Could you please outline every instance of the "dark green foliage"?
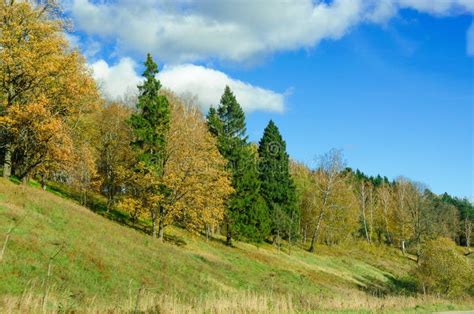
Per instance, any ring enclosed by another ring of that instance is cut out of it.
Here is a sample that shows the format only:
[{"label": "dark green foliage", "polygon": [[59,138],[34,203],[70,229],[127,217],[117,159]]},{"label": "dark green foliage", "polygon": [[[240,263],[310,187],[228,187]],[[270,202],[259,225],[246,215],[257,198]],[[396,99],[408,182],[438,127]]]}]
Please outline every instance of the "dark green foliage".
[{"label": "dark green foliage", "polygon": [[289,234],[296,234],[299,218],[299,212],[297,207],[296,192],[294,185],[289,172],[289,157],[286,151],[286,144],[274,122],[270,121],[264,132],[263,136],[259,144],[259,164],[261,187],[261,194],[265,200],[272,220],[272,234],[289,236]]},{"label": "dark green foliage", "polygon": [[236,191],[229,203],[229,212],[234,228],[236,238],[243,238],[255,242],[261,242],[268,236],[270,229],[270,221],[268,215],[268,211],[264,200],[259,193],[260,189],[260,182],[258,177],[257,164],[257,158],[249,145],[240,148],[239,157],[234,159],[236,166],[233,171],[233,183]]},{"label": "dark green foliage", "polygon": [[472,243],[472,231],[474,224],[474,204],[466,198],[460,199],[462,198],[453,197],[446,193],[444,193],[441,197],[442,202],[447,205],[453,206],[457,209],[459,218],[460,224],[459,228],[457,228],[459,232],[458,240],[458,244],[463,245],[470,246]]},{"label": "dark green foliage", "polygon": [[394,185],[394,183],[389,181],[389,180],[386,176],[382,177],[381,175],[373,176],[369,176],[367,175],[363,172],[358,169],[357,168],[355,172],[350,168],[348,167],[343,170],[344,174],[352,174],[352,176],[355,180],[359,181],[370,182],[374,187],[378,187],[384,185]]},{"label": "dark green foliage", "polygon": [[227,159],[229,168],[232,174],[232,184],[235,190],[228,203],[228,208],[225,219],[228,228],[227,241],[229,245],[233,237],[243,238],[253,241],[262,241],[268,235],[269,227],[269,221],[267,211],[264,200],[260,197],[260,183],[258,178],[257,163],[257,158],[251,147],[247,142],[245,123],[245,115],[241,107],[229,87],[227,86],[221,99],[218,109],[211,108],[207,116],[208,125],[210,132],[216,136],[218,141],[218,148],[221,154]]},{"label": "dark green foliage", "polygon": [[153,60],[149,53],[144,64],[146,68],[143,74],[145,80],[142,85],[138,85],[139,93],[136,113],[132,114],[130,121],[135,137],[132,145],[139,150],[139,158],[148,168],[157,172],[158,174],[162,172],[166,141],[166,135],[169,128],[170,114],[169,104],[165,96],[159,93],[161,86],[160,81],[155,78],[158,71],[157,65]]}]

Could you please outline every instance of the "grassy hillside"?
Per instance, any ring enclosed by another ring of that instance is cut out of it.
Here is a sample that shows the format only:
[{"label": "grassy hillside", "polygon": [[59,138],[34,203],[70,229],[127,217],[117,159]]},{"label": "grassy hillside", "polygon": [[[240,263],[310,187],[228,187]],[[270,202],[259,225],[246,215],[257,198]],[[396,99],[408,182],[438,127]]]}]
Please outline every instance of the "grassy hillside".
[{"label": "grassy hillside", "polygon": [[318,246],[315,255],[294,247],[289,256],[287,246],[281,252],[267,244],[256,246],[238,242],[234,248],[226,247],[219,238],[207,241],[203,237],[189,234],[178,228],[168,229],[167,242],[161,243],[142,232],[109,220],[69,200],[33,187],[23,187],[0,179],[0,250],[11,227],[17,225],[8,238],[0,266],[0,307],[3,311],[57,311],[61,310],[114,311],[132,311],[136,308],[142,311],[159,312],[280,312],[338,310],[430,311],[436,309],[457,309],[474,308],[472,302],[464,300],[452,301],[430,298],[417,298],[412,296],[413,284],[407,275],[413,265],[412,261],[402,256],[396,250],[379,247],[371,247],[363,243],[334,247]]}]

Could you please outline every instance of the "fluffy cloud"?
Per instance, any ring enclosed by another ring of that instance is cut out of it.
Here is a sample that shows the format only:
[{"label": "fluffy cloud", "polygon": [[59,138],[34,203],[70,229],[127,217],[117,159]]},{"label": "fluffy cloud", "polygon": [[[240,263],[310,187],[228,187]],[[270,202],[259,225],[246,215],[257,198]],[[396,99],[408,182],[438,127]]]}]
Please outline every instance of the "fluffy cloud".
[{"label": "fluffy cloud", "polygon": [[[257,110],[283,112],[284,106],[285,95],[280,93],[265,89],[231,78],[222,72],[201,66],[190,64],[184,64],[176,66],[166,67],[160,72],[158,76],[163,86],[173,91],[179,95],[187,96],[189,95],[197,97],[197,102],[204,111],[211,105],[217,105],[226,85],[229,85],[235,94],[245,111],[249,112]],[[94,77],[99,83],[105,96],[109,98],[115,98],[122,97],[125,92],[136,92],[136,86],[141,80],[135,70],[135,64],[133,60],[128,58],[123,58],[115,65],[110,66],[103,60],[97,61],[91,65]]]},{"label": "fluffy cloud", "polygon": [[474,1],[470,0],[391,0],[397,3],[401,7],[414,9],[419,11],[437,15],[448,15],[462,13],[474,13]]},{"label": "fluffy cloud", "polygon": [[92,1],[88,0],[65,0],[65,6],[73,18],[78,29],[92,35],[108,37],[116,40],[118,51],[144,53],[151,52],[167,62],[179,63],[217,58],[222,60],[247,61],[259,56],[275,52],[315,46],[323,39],[337,39],[344,35],[351,27],[364,22],[384,22],[401,9],[408,8],[432,14],[443,15],[474,12],[474,1],[470,0],[348,0],[316,1],[312,0],[284,1],[262,0],[245,2],[234,0],[223,1],[207,0],[139,0]]},{"label": "fluffy cloud", "polygon": [[115,65],[109,66],[107,62],[103,60],[100,60],[90,65],[93,72],[93,76],[97,82],[104,96],[110,99],[116,99],[121,97],[128,93],[132,93],[136,91],[136,87],[142,79],[137,74],[135,70],[135,62],[129,58],[123,58]]}]

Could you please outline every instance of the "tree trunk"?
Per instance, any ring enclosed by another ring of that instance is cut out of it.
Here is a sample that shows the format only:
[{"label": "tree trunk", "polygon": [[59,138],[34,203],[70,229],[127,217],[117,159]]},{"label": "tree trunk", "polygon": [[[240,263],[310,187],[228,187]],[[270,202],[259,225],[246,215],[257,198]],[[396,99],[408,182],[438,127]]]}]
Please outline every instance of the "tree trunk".
[{"label": "tree trunk", "polygon": [[44,175],[42,175],[41,178],[41,186],[44,191],[46,191],[47,187],[46,184],[46,180]]},{"label": "tree trunk", "polygon": [[362,213],[364,228],[365,233],[367,241],[369,242],[367,243],[370,243],[370,239],[368,231],[366,218],[365,211],[365,207],[363,204],[362,209]]},{"label": "tree trunk", "polygon": [[3,168],[3,177],[5,178],[9,178],[11,175],[11,159],[12,151],[11,146],[7,144],[5,147],[5,152]]},{"label": "tree trunk", "polygon": [[[309,252],[314,252],[314,247],[317,240],[321,223],[323,219],[324,213],[323,209],[322,209],[318,217],[318,221],[315,229],[311,239],[311,243],[310,247]],[[325,202],[324,203],[325,205]]]},{"label": "tree trunk", "polygon": [[159,224],[158,238],[162,243],[164,239],[164,220],[162,219],[160,219]]},{"label": "tree trunk", "polygon": [[405,246],[405,240],[401,240],[401,247],[403,255],[407,254],[406,253]]},{"label": "tree trunk", "polygon": [[276,243],[278,250],[279,252],[281,248],[280,232],[279,228],[278,230],[277,228],[277,232],[276,239],[277,239]]},{"label": "tree trunk", "polygon": [[304,232],[304,243],[306,246],[307,240],[307,225],[305,225]]},{"label": "tree trunk", "polygon": [[311,238],[311,242],[310,247],[308,251],[312,253],[314,253],[315,249],[315,244],[317,236],[317,234],[316,229],[313,233],[312,237]]},{"label": "tree trunk", "polygon": [[421,235],[418,235],[416,239],[416,250],[417,264],[421,263],[420,262],[421,252],[421,248],[422,240]]},{"label": "tree trunk", "polygon": [[291,239],[291,235],[292,233],[290,228],[290,231],[288,235],[288,241],[289,251],[289,255],[291,255],[291,244],[292,246]]},{"label": "tree trunk", "polygon": [[156,222],[157,218],[156,211],[154,208],[151,213],[152,223],[152,237],[155,238],[156,238],[157,233],[156,230]]},{"label": "tree trunk", "polygon": [[107,203],[106,208],[107,213],[111,212],[110,211],[113,207],[115,202],[114,201],[114,196],[112,196],[109,194],[107,199]]},{"label": "tree trunk", "polygon": [[228,246],[232,246],[232,236],[231,232],[230,225],[228,222],[226,225],[226,245]]},{"label": "tree trunk", "polygon": [[[165,216],[165,209],[164,207],[160,205],[159,210],[159,214],[158,233],[158,238],[162,243],[164,239],[164,230],[165,224],[164,226]],[[156,228],[156,218],[155,219],[155,230]],[[155,238],[156,236],[156,229],[155,231]],[[156,213],[155,216],[156,217]]]},{"label": "tree trunk", "polygon": [[467,218],[465,218],[464,224],[465,230],[466,246],[469,250],[470,248],[471,241],[472,227],[472,222]]},{"label": "tree trunk", "polygon": [[209,224],[206,224],[205,226],[206,230],[205,228],[206,237],[206,241],[209,241],[210,233],[210,228]]},{"label": "tree trunk", "polygon": [[26,174],[25,176],[21,178],[21,182],[23,186],[26,186],[27,185],[29,180],[28,181],[28,177]]}]

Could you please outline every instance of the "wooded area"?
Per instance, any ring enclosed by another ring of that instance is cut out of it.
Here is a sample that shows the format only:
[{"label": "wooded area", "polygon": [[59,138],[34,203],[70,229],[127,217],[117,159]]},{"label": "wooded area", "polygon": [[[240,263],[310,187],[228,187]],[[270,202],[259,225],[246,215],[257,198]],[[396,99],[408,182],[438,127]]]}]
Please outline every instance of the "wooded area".
[{"label": "wooded area", "polygon": [[44,1],[36,5],[23,1],[0,1],[0,160],[3,164],[3,178],[15,177],[25,184],[32,178],[45,186],[50,182],[58,182],[72,187],[81,194],[81,203],[87,207],[90,195],[101,193],[107,200],[107,208],[127,212],[133,220],[150,222],[150,236],[163,240],[167,225],[176,225],[201,235],[224,234],[229,247],[234,239],[256,243],[267,241],[280,248],[283,241],[306,248],[317,255],[317,244],[332,245],[361,238],[371,244],[382,244],[399,248],[407,256],[414,255],[421,268],[416,275],[421,279],[423,291],[465,293],[470,286],[470,272],[456,271],[450,277],[462,276],[462,280],[440,286],[428,269],[436,268],[436,255],[446,251],[449,267],[469,270],[462,257],[454,254],[454,244],[466,247],[466,255],[470,252],[474,219],[474,206],[469,200],[456,198],[447,194],[437,195],[420,183],[401,177],[392,181],[385,177],[370,177],[358,170],[348,169],[341,151],[333,150],[317,158],[317,166],[313,168],[290,159],[286,149],[286,144],[276,124],[270,120],[258,144],[248,141],[244,111],[230,88],[226,86],[219,104],[214,104],[205,117],[191,99],[184,100],[162,87],[156,76],[160,70],[150,54],[145,58],[143,78],[133,105],[103,99],[81,53],[70,47],[64,35],[67,25],[54,1]]}]

